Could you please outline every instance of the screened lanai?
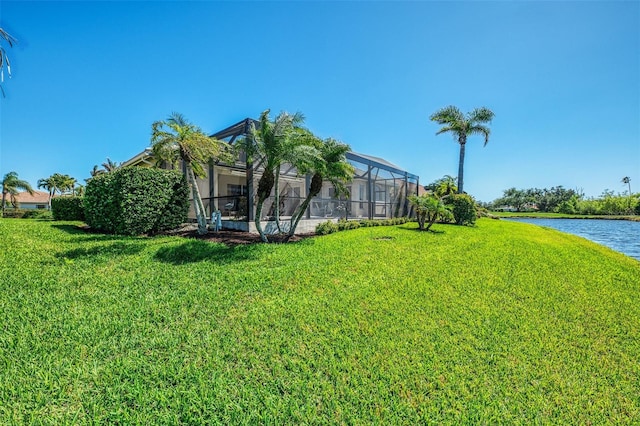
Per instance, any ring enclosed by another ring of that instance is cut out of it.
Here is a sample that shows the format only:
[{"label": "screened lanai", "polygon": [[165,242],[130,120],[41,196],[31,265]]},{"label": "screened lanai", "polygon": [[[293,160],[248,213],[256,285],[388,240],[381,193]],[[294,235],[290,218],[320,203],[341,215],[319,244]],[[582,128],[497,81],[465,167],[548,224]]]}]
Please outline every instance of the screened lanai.
[{"label": "screened lanai", "polygon": [[[407,196],[418,192],[419,178],[380,158],[353,152],[348,152],[347,159],[355,168],[354,178],[348,185],[349,195],[337,197],[334,188],[327,181],[323,186],[321,193],[311,201],[305,215],[305,219],[316,221],[344,218],[348,219],[357,218],[367,219],[400,217],[412,214]],[[262,170],[258,162],[249,163],[242,149],[238,149],[239,154],[234,164],[209,164],[208,182],[203,182],[199,185],[205,205],[209,212],[219,210],[224,221],[253,222],[255,218],[254,191],[262,174]],[[299,176],[295,168],[286,165],[281,169],[280,182],[280,217],[285,220],[289,218],[306,197],[310,182],[310,176]],[[251,124],[258,125],[257,121],[248,118],[212,135],[214,137],[241,148],[242,142],[249,133]],[[268,221],[273,219],[275,198],[273,194],[265,201],[261,220]],[[233,226],[241,230],[245,226]]]}]

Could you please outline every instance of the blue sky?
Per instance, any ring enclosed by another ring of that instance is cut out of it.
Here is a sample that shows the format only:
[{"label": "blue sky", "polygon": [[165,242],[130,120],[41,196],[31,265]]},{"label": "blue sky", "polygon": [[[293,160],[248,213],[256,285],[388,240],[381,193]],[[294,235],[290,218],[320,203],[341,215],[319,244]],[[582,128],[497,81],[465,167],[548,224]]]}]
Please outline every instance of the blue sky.
[{"label": "blue sky", "polygon": [[446,174],[457,175],[458,146],[450,135],[434,135],[440,126],[428,119],[439,108],[454,104],[465,112],[483,105],[495,111],[491,139],[485,148],[479,136],[469,140],[465,165],[465,190],[481,201],[492,201],[508,188],[565,186],[595,197],[607,189],[623,192],[622,176],[631,176],[632,191],[640,191],[640,2],[501,2],[81,2],[0,1],[0,25],[18,38],[19,44],[8,51],[12,64],[12,78],[3,83],[7,96],[0,100],[0,175],[13,171],[33,184],[57,171],[84,180],[93,166],[109,158],[120,163],[148,147],[151,123],[177,111],[210,133],[265,110],[303,112],[309,129],[321,137],[333,137],[350,144],[354,151],[382,157],[417,175],[424,185]]}]

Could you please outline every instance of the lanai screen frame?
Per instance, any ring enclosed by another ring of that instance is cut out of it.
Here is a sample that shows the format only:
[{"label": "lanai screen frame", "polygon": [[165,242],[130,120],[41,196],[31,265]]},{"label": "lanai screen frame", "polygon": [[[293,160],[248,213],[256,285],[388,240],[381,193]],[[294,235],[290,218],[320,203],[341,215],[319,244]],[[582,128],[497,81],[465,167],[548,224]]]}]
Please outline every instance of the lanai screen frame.
[{"label": "lanai screen frame", "polygon": [[[408,200],[408,195],[414,194],[418,196],[419,176],[408,172],[382,159],[354,152],[348,152],[345,157],[356,169],[356,175],[353,180],[360,179],[366,183],[366,199],[353,200],[353,191],[348,198],[328,198],[317,197],[313,199],[321,202],[334,204],[337,211],[344,212],[337,216],[347,219],[355,217],[373,219],[377,217],[394,217],[411,216],[413,212]],[[214,211],[216,201],[219,209],[222,199],[231,198],[227,196],[215,197],[214,193],[216,184],[214,167],[219,166],[245,173],[246,195],[242,196],[246,203],[246,214],[244,220],[250,222],[255,219],[254,186],[254,163],[247,161],[246,156],[243,152],[239,159],[233,164],[210,162],[208,171],[209,187],[209,197],[205,197],[203,201],[209,206],[209,210]],[[247,118],[211,135],[211,137],[225,141],[232,145],[238,140],[249,135],[252,124],[259,127],[259,121]],[[394,199],[381,201],[376,199],[376,188],[381,186],[388,188],[400,188]],[[355,205],[367,204],[367,216],[351,213],[357,210]],[[307,191],[310,183],[309,176],[299,178],[304,180]],[[308,219],[312,219],[311,206],[304,215]],[[382,207],[384,211],[384,216],[378,213]]]}]

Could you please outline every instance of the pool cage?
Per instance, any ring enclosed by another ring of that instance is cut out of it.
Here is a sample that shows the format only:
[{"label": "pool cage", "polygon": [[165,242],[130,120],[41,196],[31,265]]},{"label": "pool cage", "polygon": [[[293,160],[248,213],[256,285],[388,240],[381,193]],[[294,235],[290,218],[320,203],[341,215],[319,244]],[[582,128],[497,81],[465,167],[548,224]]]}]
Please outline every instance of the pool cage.
[{"label": "pool cage", "polygon": [[[317,223],[331,219],[369,219],[411,216],[413,212],[406,196],[418,193],[419,178],[380,158],[349,152],[346,157],[355,169],[353,180],[348,184],[349,196],[337,196],[331,183],[325,182],[320,193],[311,202],[303,217],[308,221]],[[248,118],[210,136],[237,146],[238,156],[233,164],[209,163],[208,178],[198,183],[205,207],[209,214],[217,210],[221,212],[224,228],[254,230],[251,224],[255,219],[255,191],[263,170],[257,162],[247,161],[247,156],[241,148],[243,139],[248,136],[252,124],[259,125],[257,121]],[[280,181],[280,215],[283,222],[290,218],[306,197],[310,184],[310,176],[299,176],[294,167],[285,165],[281,168]],[[267,221],[265,229],[269,229],[268,222],[274,220],[275,208],[275,198],[273,194],[264,202],[261,221]]]}]

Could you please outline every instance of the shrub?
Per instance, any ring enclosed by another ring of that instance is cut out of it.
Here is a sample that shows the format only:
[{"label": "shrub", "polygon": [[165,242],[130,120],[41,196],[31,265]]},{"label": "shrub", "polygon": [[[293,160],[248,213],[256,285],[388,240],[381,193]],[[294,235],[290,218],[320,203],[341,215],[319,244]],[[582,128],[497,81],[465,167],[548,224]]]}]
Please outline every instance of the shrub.
[{"label": "shrub", "polygon": [[446,205],[451,206],[451,211],[452,211],[454,220],[457,225],[474,225],[477,218],[475,203],[472,197],[466,194],[453,194],[444,198],[444,200]]},{"label": "shrub", "polygon": [[339,229],[338,224],[335,223],[331,221],[327,221],[327,222],[320,223],[316,228],[316,234],[321,235],[325,235],[333,233],[338,231]]},{"label": "shrub", "polygon": [[83,203],[84,201],[82,197],[56,197],[51,200],[51,211],[54,220],[74,220],[83,221],[85,220]]},{"label": "shrub", "polygon": [[26,210],[20,209],[5,209],[4,213],[1,217],[8,218],[23,218],[26,212]]},{"label": "shrub", "polygon": [[640,215],[640,201],[638,201],[634,209],[635,216],[636,215]]},{"label": "shrub", "polygon": [[133,235],[152,233],[175,228],[186,220],[189,204],[189,190],[185,177],[180,171],[132,167],[127,167],[92,178],[87,185],[84,202],[86,222],[94,229],[110,233]]},{"label": "shrub", "polygon": [[40,209],[35,209],[31,210],[25,210],[23,215],[22,218],[27,219],[49,220],[53,220],[52,212],[48,210]]}]

